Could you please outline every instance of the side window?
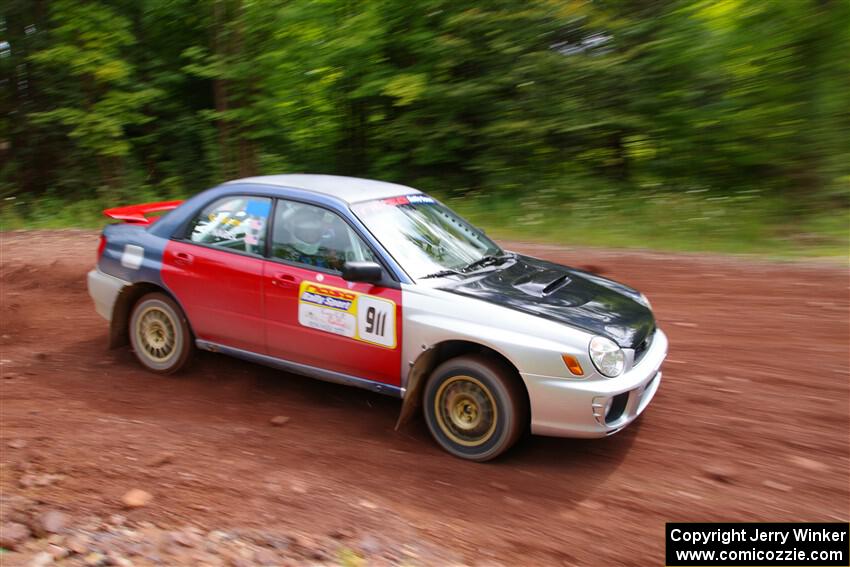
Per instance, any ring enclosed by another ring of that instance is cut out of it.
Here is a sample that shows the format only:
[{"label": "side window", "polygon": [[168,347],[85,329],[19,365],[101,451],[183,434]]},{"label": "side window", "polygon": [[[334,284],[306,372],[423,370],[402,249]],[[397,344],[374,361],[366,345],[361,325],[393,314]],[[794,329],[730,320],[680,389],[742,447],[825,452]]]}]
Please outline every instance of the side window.
[{"label": "side window", "polygon": [[340,272],[345,261],[377,261],[371,250],[340,216],[323,208],[303,203],[283,200],[279,200],[276,209],[272,240],[272,256],[282,260]]},{"label": "side window", "polygon": [[260,255],[264,254],[266,232],[266,228],[271,206],[271,199],[251,196],[229,196],[216,201],[202,210],[189,227],[187,239],[192,242],[209,245],[226,249]]}]

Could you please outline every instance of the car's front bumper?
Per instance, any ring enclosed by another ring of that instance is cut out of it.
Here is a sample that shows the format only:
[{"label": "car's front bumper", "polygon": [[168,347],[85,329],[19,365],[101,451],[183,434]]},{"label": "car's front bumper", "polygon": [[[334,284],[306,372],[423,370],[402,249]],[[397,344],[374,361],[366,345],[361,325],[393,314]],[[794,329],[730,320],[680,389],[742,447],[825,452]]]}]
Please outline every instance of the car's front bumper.
[{"label": "car's front bumper", "polygon": [[[619,377],[611,379],[595,379],[586,381],[522,373],[529,395],[531,410],[531,429],[533,434],[564,437],[603,437],[621,430],[643,412],[657,391],[662,377],[660,367],[667,353],[668,341],[665,334],[658,329],[649,350],[631,370]],[[613,399],[613,405],[608,420],[604,414],[606,401]]]}]

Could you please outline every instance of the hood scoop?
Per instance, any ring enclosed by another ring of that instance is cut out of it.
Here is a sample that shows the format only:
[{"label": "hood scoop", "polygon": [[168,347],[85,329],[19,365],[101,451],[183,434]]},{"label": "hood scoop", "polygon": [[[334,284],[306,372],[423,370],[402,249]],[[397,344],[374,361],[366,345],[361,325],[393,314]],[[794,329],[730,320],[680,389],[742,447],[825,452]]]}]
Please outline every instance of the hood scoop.
[{"label": "hood scoop", "polygon": [[572,280],[568,275],[562,275],[554,280],[549,284],[542,290],[543,295],[546,296],[553,293],[557,291],[563,287],[570,284]]},{"label": "hood scoop", "polygon": [[566,274],[548,270],[523,275],[512,282],[513,287],[532,297],[539,298],[543,298],[557,291],[570,283],[573,280]]},{"label": "hood scoop", "polygon": [[642,342],[655,327],[652,311],[636,300],[640,294],[630,288],[601,277],[530,257],[517,255],[514,260],[495,269],[445,285],[442,289],[455,293],[472,297],[548,319],[581,328],[593,333],[607,335],[625,348],[634,348]]}]

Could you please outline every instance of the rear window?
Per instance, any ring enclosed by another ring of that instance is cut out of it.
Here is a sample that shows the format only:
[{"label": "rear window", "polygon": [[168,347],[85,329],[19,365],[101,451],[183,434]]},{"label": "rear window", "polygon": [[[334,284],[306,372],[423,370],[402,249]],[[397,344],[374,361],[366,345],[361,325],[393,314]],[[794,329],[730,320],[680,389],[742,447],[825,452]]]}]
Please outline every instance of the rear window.
[{"label": "rear window", "polygon": [[263,255],[265,248],[266,227],[271,206],[270,198],[251,196],[230,196],[218,200],[203,209],[195,218],[189,227],[187,239],[192,242],[244,253]]}]

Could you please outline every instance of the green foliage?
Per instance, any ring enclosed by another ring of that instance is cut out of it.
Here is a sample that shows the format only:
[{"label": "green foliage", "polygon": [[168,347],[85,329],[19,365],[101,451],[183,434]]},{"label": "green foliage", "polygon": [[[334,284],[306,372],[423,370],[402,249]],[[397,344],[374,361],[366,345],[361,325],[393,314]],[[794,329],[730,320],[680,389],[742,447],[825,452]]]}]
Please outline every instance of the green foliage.
[{"label": "green foliage", "polygon": [[[558,237],[619,242],[610,223],[630,223],[635,214],[665,234],[648,241],[666,243],[728,228],[735,238],[774,242],[774,233],[847,225],[850,192],[850,2],[814,0],[751,2],[744,0],[529,0],[525,2],[456,0],[262,0],[6,0],[0,16],[0,69],[3,79],[0,120],[0,196],[108,201],[138,200],[140,192],[172,197],[189,194],[235,176],[290,171],[348,174],[397,181],[479,205],[486,218],[495,202],[523,209],[512,218],[528,229],[567,215],[574,228]],[[584,216],[579,203],[597,203],[601,195],[613,209],[601,216]],[[700,221],[719,202],[726,213]],[[564,212],[559,203],[578,207]]]},{"label": "green foliage", "polygon": [[131,144],[124,131],[130,126],[144,124],[152,119],[144,114],[144,107],[156,99],[157,89],[147,88],[135,80],[133,67],[123,54],[134,42],[129,21],[108,6],[95,3],[82,3],[71,0],[60,0],[51,5],[50,19],[54,41],[52,45],[29,56],[29,61],[45,78],[50,77],[50,88],[55,89],[54,95],[63,106],[29,114],[34,125],[56,125],[64,129],[79,160],[93,159],[99,163],[103,182],[113,186],[123,183],[123,160],[131,153]]}]

